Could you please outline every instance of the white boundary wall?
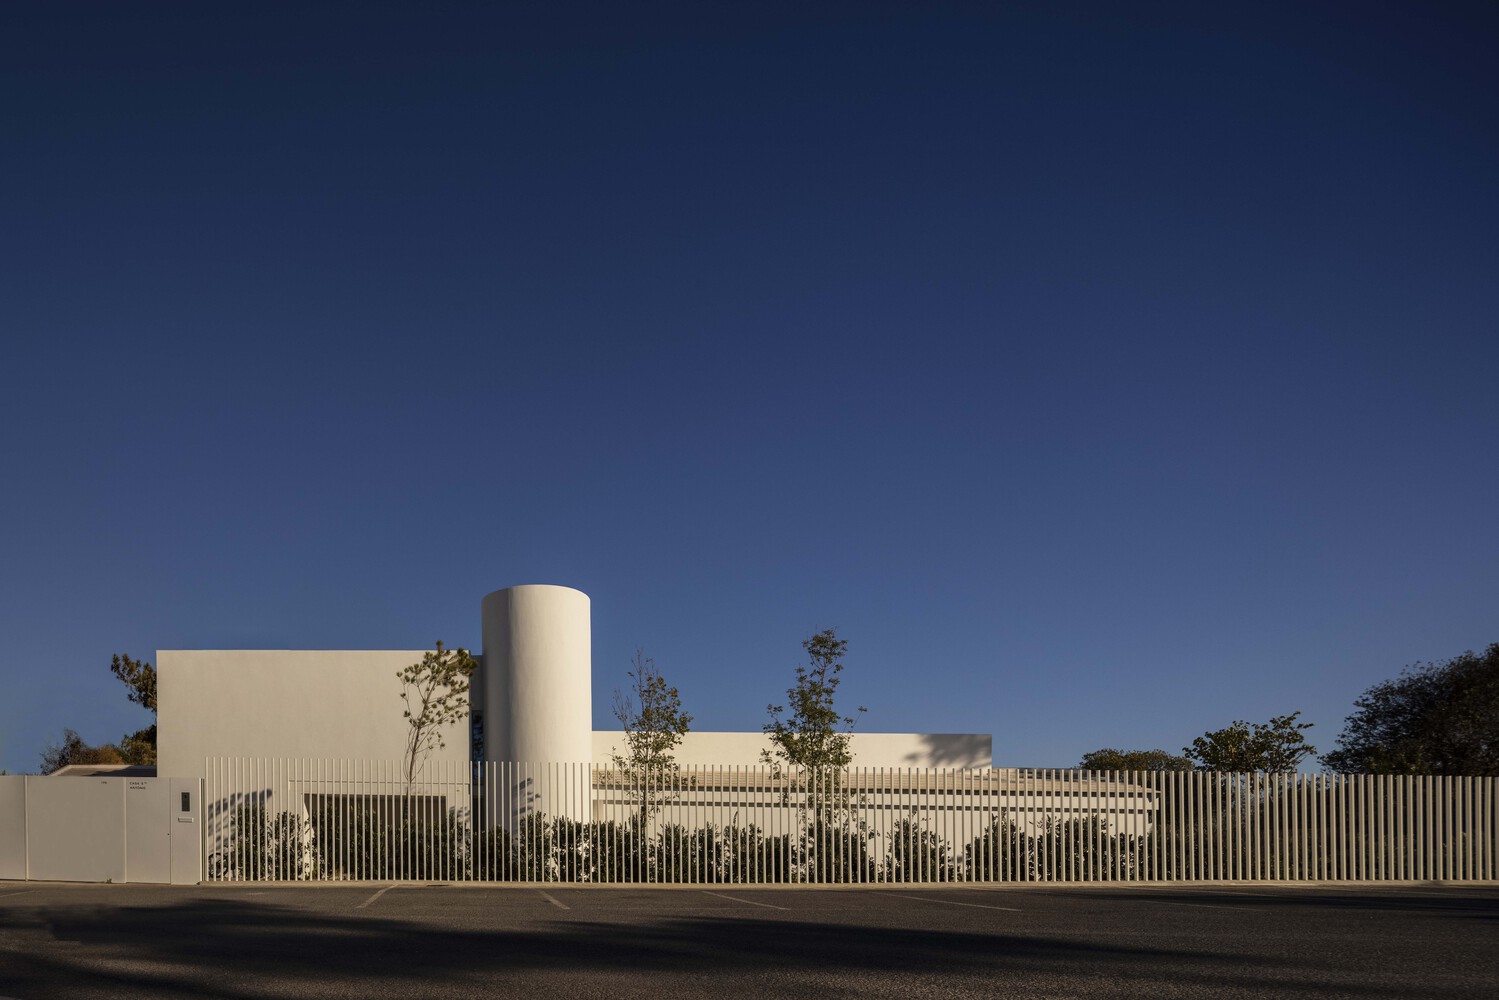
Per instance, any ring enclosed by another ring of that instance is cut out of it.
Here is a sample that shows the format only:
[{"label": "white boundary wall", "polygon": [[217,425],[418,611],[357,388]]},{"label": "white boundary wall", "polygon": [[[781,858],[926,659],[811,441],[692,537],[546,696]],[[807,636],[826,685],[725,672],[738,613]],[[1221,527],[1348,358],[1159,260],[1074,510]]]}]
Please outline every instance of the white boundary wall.
[{"label": "white boundary wall", "polygon": [[23,879],[27,878],[26,791],[27,778],[23,776],[0,776],[0,879]]},{"label": "white boundary wall", "polygon": [[194,884],[202,878],[201,780],[190,779],[56,776],[0,776],[0,878],[48,881],[119,882]]}]

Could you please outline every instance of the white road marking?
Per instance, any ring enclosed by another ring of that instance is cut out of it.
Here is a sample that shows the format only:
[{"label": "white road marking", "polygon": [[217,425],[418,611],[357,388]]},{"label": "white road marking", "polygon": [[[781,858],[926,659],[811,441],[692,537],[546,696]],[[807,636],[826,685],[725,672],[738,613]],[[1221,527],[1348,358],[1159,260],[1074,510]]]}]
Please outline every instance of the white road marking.
[{"label": "white road marking", "polygon": [[553,905],[563,910],[571,909],[544,890],[536,890],[539,894]]},{"label": "white road marking", "polygon": [[[33,893],[40,890],[22,890],[15,892],[0,894],[0,898],[3,898],[31,893]],[[4,998],[0,998],[0,1000],[4,1000]]]},{"label": "white road marking", "polygon": [[787,910],[787,907],[766,903],[754,900],[731,896],[706,890],[702,890],[705,894],[728,900],[767,908],[771,908],[781,910]]},{"label": "white road marking", "polygon": [[367,907],[373,903],[386,893],[397,886],[393,884],[378,891],[362,903],[354,908],[361,909]]},{"label": "white road marking", "polygon": [[1024,912],[1018,908],[963,902],[919,895],[911,895],[883,892],[875,892],[874,894],[896,898],[917,900],[978,908],[983,908],[1011,912]]}]

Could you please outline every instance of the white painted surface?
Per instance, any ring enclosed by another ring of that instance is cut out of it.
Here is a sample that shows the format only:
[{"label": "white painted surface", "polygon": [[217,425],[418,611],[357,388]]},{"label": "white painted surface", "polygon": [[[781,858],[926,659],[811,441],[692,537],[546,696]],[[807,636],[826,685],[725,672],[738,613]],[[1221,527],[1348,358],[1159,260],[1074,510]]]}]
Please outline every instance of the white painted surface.
[{"label": "white painted surface", "polygon": [[[123,782],[125,801],[125,880],[130,882],[169,883],[171,850],[169,812],[169,782],[165,779],[111,779]],[[81,779],[54,778],[50,780],[77,780]]]},{"label": "white painted surface", "polygon": [[[480,605],[483,642],[482,681],[486,759],[494,760],[588,763],[592,752],[590,603],[588,596],[572,588],[527,584],[487,594]],[[547,799],[534,802],[540,810],[587,820],[587,787],[551,786]]]},{"label": "white painted surface", "polygon": [[592,758],[590,599],[580,591],[558,586],[532,585],[507,588],[487,595],[481,602],[486,759],[517,761],[589,762]]},{"label": "white painted surface", "polygon": [[26,879],[26,813],[25,776],[0,776],[0,879]]},{"label": "white painted surface", "polygon": [[[397,760],[403,757],[408,723],[403,719],[399,671],[421,659],[424,650],[163,650],[158,652],[158,774],[164,777],[203,778],[208,756],[284,757],[334,757]],[[469,737],[466,719],[442,730],[446,746],[432,755],[433,760],[468,760]]]},{"label": "white painted surface", "polygon": [[[940,734],[855,733],[851,737],[852,767],[938,767],[985,768],[992,766],[992,737],[988,734]],[[761,764],[761,751],[771,749],[770,739],[762,732],[688,732],[673,754],[681,765]],[[623,731],[598,731],[593,734],[591,759],[596,763],[607,764],[616,750],[623,754],[627,748]]]},{"label": "white painted surface", "polygon": [[[57,881],[193,884],[201,880],[200,780],[195,779],[53,776],[0,777],[0,878]],[[180,793],[184,789],[192,792],[184,813]]]},{"label": "white painted surface", "polygon": [[174,885],[197,884],[203,877],[203,840],[201,819],[203,781],[199,779],[177,778],[157,779],[168,785],[169,791],[167,822],[169,826],[169,882]]},{"label": "white painted surface", "polygon": [[32,880],[123,882],[126,876],[125,819],[125,778],[27,777],[27,839],[29,854],[29,876]]}]

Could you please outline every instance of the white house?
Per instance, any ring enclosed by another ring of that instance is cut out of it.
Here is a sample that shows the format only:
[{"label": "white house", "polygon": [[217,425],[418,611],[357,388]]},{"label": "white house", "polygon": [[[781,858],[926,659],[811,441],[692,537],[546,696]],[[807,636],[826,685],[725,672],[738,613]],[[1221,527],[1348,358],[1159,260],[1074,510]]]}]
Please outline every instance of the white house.
[{"label": "white house", "polygon": [[[403,757],[407,730],[397,672],[422,658],[424,650],[162,650],[158,652],[158,774],[179,777],[206,777],[209,758],[315,758],[395,761]],[[431,755],[432,763],[486,761],[607,764],[612,749],[624,747],[621,731],[594,729],[592,715],[590,598],[566,586],[533,585],[508,588],[486,595],[481,604],[483,646],[470,697],[470,717],[442,731],[444,747]],[[855,733],[852,746],[855,767],[992,767],[992,737],[988,734]],[[763,733],[689,732],[676,757],[686,765],[751,765],[769,744]]]}]

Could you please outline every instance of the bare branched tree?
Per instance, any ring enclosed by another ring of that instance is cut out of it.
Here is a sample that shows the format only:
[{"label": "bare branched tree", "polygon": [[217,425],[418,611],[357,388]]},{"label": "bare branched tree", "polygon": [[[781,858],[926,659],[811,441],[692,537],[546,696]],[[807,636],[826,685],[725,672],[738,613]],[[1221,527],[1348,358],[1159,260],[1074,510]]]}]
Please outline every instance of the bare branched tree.
[{"label": "bare branched tree", "polygon": [[629,674],[629,688],[614,692],[614,713],[625,731],[625,750],[614,749],[611,756],[620,784],[633,792],[638,805],[641,826],[671,793],[670,786],[677,769],[673,752],[689,729],[691,716],[683,711],[678,690],[668,685],[650,657],[637,648]]},{"label": "bare branched tree", "polygon": [[467,697],[472,676],[478,664],[465,648],[445,649],[440,639],[434,652],[425,653],[421,661],[405,668],[396,674],[403,684],[401,698],[405,705],[403,716],[408,722],[405,762],[406,779],[409,791],[426,758],[433,750],[445,748],[443,728],[464,718],[468,710]]}]

